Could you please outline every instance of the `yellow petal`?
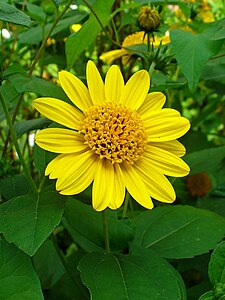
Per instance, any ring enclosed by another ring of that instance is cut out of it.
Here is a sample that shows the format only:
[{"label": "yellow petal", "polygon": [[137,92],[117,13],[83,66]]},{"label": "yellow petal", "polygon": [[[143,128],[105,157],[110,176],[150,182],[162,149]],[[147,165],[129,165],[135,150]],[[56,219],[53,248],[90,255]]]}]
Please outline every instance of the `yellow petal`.
[{"label": "yellow petal", "polygon": [[141,106],[145,99],[149,89],[150,85],[150,80],[148,72],[144,70],[140,70],[142,71],[139,71],[133,75],[131,77],[126,84],[123,90],[120,101],[123,104],[133,109],[137,109]]},{"label": "yellow petal", "polygon": [[149,191],[147,187],[143,181],[141,177],[133,167],[134,166],[128,165],[130,164],[123,163],[121,166],[122,171],[125,185],[129,193],[139,204],[148,209],[149,209],[153,208],[153,204],[151,200]]},{"label": "yellow petal", "polygon": [[71,105],[61,100],[56,99],[52,98],[38,98],[33,101],[33,105],[35,109],[36,109],[42,114],[49,119],[57,123],[72,129],[79,130],[81,126],[81,123],[84,118],[84,117],[83,113]]},{"label": "yellow petal", "polygon": [[89,60],[87,64],[86,72],[87,74],[87,82],[91,98],[93,103],[96,104],[100,104],[105,102],[105,93],[104,84],[101,77],[99,72],[97,68],[93,62]]},{"label": "yellow petal", "polygon": [[168,108],[163,108],[163,109],[152,111],[146,111],[145,114],[141,115],[141,119],[145,122],[146,125],[148,125],[154,121],[155,122],[160,118],[167,118],[168,120],[171,119],[182,116],[178,113],[180,112],[174,109]]},{"label": "yellow petal", "polygon": [[178,141],[176,140],[172,140],[174,141],[160,142],[151,142],[151,145],[154,146],[155,146],[170,152],[178,156],[179,157],[181,157],[185,155],[186,151],[185,147]]},{"label": "yellow petal", "polygon": [[86,156],[81,157],[81,156],[76,158],[82,162],[78,163],[75,162],[73,166],[66,170],[64,176],[60,177],[57,181],[56,185],[56,189],[60,191],[60,194],[67,195],[72,195],[77,194],[83,191],[90,185],[94,178],[96,170],[96,157],[92,156],[89,155],[88,152],[85,152]]},{"label": "yellow petal", "polygon": [[[66,172],[72,167],[75,169],[82,165],[89,157],[93,157],[93,151],[89,150],[83,153],[79,153],[61,154],[59,155],[49,163],[45,171],[45,175],[49,175],[49,178],[52,179],[63,177],[64,177]],[[74,176],[71,176],[70,180],[74,181]],[[69,179],[67,180],[68,184],[70,184]]]},{"label": "yellow petal", "polygon": [[184,135],[190,128],[190,124],[189,120],[183,117],[180,117],[180,113],[175,110],[171,109],[162,109],[159,111],[157,111],[153,114],[149,114],[148,118],[143,120],[143,124],[145,129],[148,136],[148,141],[151,142],[163,142],[167,141],[174,140]]},{"label": "yellow petal", "polygon": [[190,168],[189,167],[182,159],[178,157],[174,154],[167,151],[158,147],[153,147],[155,146],[148,145],[145,150],[144,156],[146,164],[147,164],[149,168],[153,168],[157,170],[160,173],[171,176],[178,177],[186,176],[190,172]]},{"label": "yellow petal", "polygon": [[125,196],[125,185],[124,185],[122,172],[120,168],[119,164],[116,163],[113,165],[114,169],[114,175],[115,175],[114,179],[114,183],[113,198],[111,202],[110,202],[108,206],[112,209],[118,209],[122,204],[124,200]]},{"label": "yellow petal", "polygon": [[109,64],[110,64],[115,60],[121,57],[127,53],[128,52],[124,49],[120,49],[116,50],[113,50],[102,54],[100,57],[101,60]]},{"label": "yellow petal", "polygon": [[88,147],[88,146],[84,144],[84,140],[83,135],[71,130],[60,128],[46,128],[48,129],[44,129],[37,133],[35,137],[35,141],[39,147],[40,147],[48,151],[56,153],[70,153],[83,151],[89,148]]},{"label": "yellow petal", "polygon": [[[58,168],[58,165],[60,165],[60,163],[64,158],[64,157],[69,155],[61,154],[59,155],[52,160],[47,166],[45,170],[45,175],[47,176],[51,174],[54,170],[59,171],[57,170],[61,171],[61,174],[63,174],[63,170]],[[54,173],[52,177],[49,176],[50,179],[54,179],[58,177],[58,172],[57,175],[55,174]],[[69,156],[71,155],[70,153]]]},{"label": "yellow petal", "polygon": [[62,71],[60,72],[59,73],[59,81],[61,86],[69,98],[80,110],[84,111],[84,110],[89,108],[93,104],[87,88],[80,79],[75,76],[72,74],[66,71]]},{"label": "yellow petal", "polygon": [[113,200],[113,195],[114,195],[113,191],[114,187],[114,169],[112,164],[109,160],[105,159],[100,159],[97,166],[96,172],[95,172],[93,185],[92,192],[92,202],[93,208],[97,211],[101,211],[105,209]]},{"label": "yellow petal", "polygon": [[163,202],[167,203],[171,203],[175,201],[176,197],[175,192],[171,184],[167,178],[162,174],[153,169],[149,168],[149,165],[144,158],[139,160],[135,163],[134,167],[136,172],[137,172],[138,176],[140,176],[147,187],[148,190],[151,196],[157,200]]},{"label": "yellow petal", "polygon": [[163,93],[159,92],[152,92],[147,95],[144,101],[144,102],[138,110],[138,113],[144,117],[144,114],[149,112],[153,112],[153,111],[161,109],[164,105],[166,101],[166,97]]},{"label": "yellow petal", "polygon": [[124,87],[124,80],[122,74],[119,69],[118,66],[114,65],[112,66],[111,66],[106,75],[105,82],[105,89],[106,101],[111,102],[118,102],[121,96],[122,90]]}]

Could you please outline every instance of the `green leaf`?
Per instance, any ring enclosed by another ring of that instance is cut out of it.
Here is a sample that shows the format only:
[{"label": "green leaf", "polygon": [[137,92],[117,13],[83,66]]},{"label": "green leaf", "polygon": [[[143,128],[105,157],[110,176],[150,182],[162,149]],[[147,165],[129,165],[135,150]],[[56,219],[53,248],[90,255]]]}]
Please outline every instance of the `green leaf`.
[{"label": "green leaf", "polygon": [[206,31],[200,34],[193,34],[193,33],[180,30],[171,30],[171,40],[172,46],[176,56],[177,61],[180,65],[183,72],[188,81],[189,89],[193,92],[196,88],[201,75],[203,69],[207,62],[209,58],[213,56],[219,51],[223,41],[215,41],[210,40],[210,37],[213,36],[213,31],[210,32],[211,36],[209,36],[209,32]]},{"label": "green leaf", "polygon": [[2,2],[0,2],[0,20],[7,21],[5,22],[10,22],[15,24],[22,25],[27,27],[31,27],[32,23],[30,17],[23,12],[17,9],[13,6]]},{"label": "green leaf", "polygon": [[219,241],[225,236],[225,219],[217,214],[202,209],[198,209],[190,206],[176,206],[164,206],[156,208],[151,211],[147,211],[138,215],[135,219],[136,228],[136,232],[134,240],[131,244],[131,246],[139,246],[141,247],[155,250],[158,254],[166,258],[176,259],[181,258],[187,258],[204,253],[214,248]]},{"label": "green leaf", "polygon": [[184,287],[180,277],[175,274],[171,266],[153,251],[143,250],[137,255],[117,255],[117,256],[110,254],[106,255],[102,253],[95,252],[87,255],[82,258],[78,267],[78,269],[81,273],[82,282],[89,288],[91,295],[91,299],[96,300],[109,300],[120,299],[135,300],[139,299],[143,300],[147,300],[151,299],[158,300],[179,299],[184,300],[186,299]]},{"label": "green leaf", "polygon": [[0,298],[6,300],[26,300],[30,299],[35,300],[44,300],[44,298],[41,289],[40,283],[36,274],[33,268],[29,257],[12,244],[7,243],[0,235],[0,285],[1,291]]},{"label": "green leaf", "polygon": [[[70,34],[69,30],[69,26],[76,23],[80,23],[87,18],[87,13],[82,12],[78,11],[74,11],[72,17],[70,17],[63,19],[58,22],[51,35],[51,37],[53,37],[58,34],[64,30],[68,30],[68,35]],[[38,44],[42,41],[43,37],[43,26],[39,25],[37,26],[32,28],[26,31],[21,33],[19,36],[19,42],[23,44]],[[53,24],[49,23],[44,27],[44,31],[47,32],[49,31],[52,25]]]},{"label": "green leaf", "polygon": [[49,162],[56,157],[56,154],[51,152],[46,151],[41,148],[36,144],[34,146],[34,160],[35,166],[41,174],[41,175],[46,176],[44,175],[46,167]]},{"label": "green leaf", "polygon": [[212,291],[208,291],[210,292],[207,292],[200,297],[199,300],[215,300],[214,296]]},{"label": "green leaf", "polygon": [[222,161],[225,157],[225,146],[220,147],[210,148],[194,152],[186,155],[184,159],[188,164],[189,165],[191,170],[190,174],[193,174],[201,172],[211,172],[219,167]]},{"label": "green leaf", "polygon": [[16,175],[9,177],[4,178],[0,180],[0,193],[6,200],[11,199],[24,194],[28,193],[29,189],[29,185],[27,180],[25,176],[22,174],[16,174]]},{"label": "green leaf", "polygon": [[6,240],[15,244],[26,253],[30,255],[33,255],[44,241],[51,233],[55,227],[59,224],[63,213],[64,205],[64,197],[59,195],[56,191],[50,191],[48,192],[43,192],[37,195],[29,194],[17,197],[0,205],[0,232],[2,232]]},{"label": "green leaf", "polygon": [[[84,249],[88,252],[93,251],[100,251],[105,248],[104,239],[103,225],[102,220],[102,216],[101,212],[96,212],[92,207],[77,200],[73,198],[69,198],[66,204],[65,209],[63,222],[65,226],[72,236],[75,241]],[[109,234],[110,241],[110,245],[113,250],[119,250],[127,247],[129,242],[133,237],[133,229],[130,225],[128,221],[124,220],[118,220],[115,212],[107,210],[107,218]]]},{"label": "green leaf", "polygon": [[44,21],[46,17],[46,15],[43,8],[39,5],[37,5],[30,3],[26,3],[26,6],[29,13],[32,18],[33,19],[38,21],[39,22],[44,22]]},{"label": "green leaf", "polygon": [[208,271],[210,280],[213,285],[215,286],[219,283],[221,283],[225,284],[225,241],[224,241],[220,243],[213,252],[210,259],[209,267]]},{"label": "green leaf", "polygon": [[[89,46],[96,41],[96,36],[100,33],[102,29],[99,23],[94,14],[91,14],[88,21],[84,24],[80,30],[67,38],[66,43],[66,56],[67,60],[68,68],[71,68],[75,62],[79,57],[79,56],[84,50],[88,49]],[[95,4],[93,5],[93,9],[96,14],[104,27],[109,23],[111,10],[114,0],[107,0],[109,1],[101,0],[96,0]]]},{"label": "green leaf", "polygon": [[[16,90],[14,86],[11,83],[7,82],[3,82],[5,83],[0,86],[0,91],[6,103],[9,110],[10,110],[16,105],[18,98],[19,94]],[[2,104],[0,104],[0,115],[4,114],[4,110],[2,106]]]},{"label": "green leaf", "polygon": [[9,76],[7,78],[12,84],[15,88],[18,93],[28,92],[32,92],[37,94],[40,96],[52,97],[55,98],[67,101],[69,101],[68,98],[62,89],[62,88],[44,79],[33,77],[27,77],[26,74],[21,73],[17,73]]},{"label": "green leaf", "polygon": [[53,285],[57,283],[58,280],[65,274],[65,270],[53,244],[53,243],[50,239],[46,239],[44,243],[40,247],[32,258],[33,264],[36,271],[41,282],[42,289],[50,289]]},{"label": "green leaf", "polygon": [[35,119],[23,121],[16,122],[15,125],[14,125],[17,137],[17,138],[21,137],[24,133],[37,129],[42,129],[40,128],[46,127],[46,126],[51,124],[51,121],[46,118],[38,118],[40,119]]}]

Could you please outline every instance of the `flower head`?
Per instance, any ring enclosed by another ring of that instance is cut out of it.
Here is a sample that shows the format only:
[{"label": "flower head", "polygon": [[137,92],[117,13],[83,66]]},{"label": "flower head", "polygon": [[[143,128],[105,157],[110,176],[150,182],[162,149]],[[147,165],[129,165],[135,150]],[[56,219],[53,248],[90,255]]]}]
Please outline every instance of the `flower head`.
[{"label": "flower head", "polygon": [[[121,49],[112,50],[102,54],[100,57],[101,60],[106,62],[106,63],[110,64],[115,60],[121,57],[122,57],[122,61],[125,65],[130,59],[133,52],[130,48],[130,50],[126,49],[126,47],[134,46],[144,44],[148,45],[147,44],[147,36],[144,31],[140,31],[129,35],[123,40]],[[163,45],[170,43],[170,37],[166,35],[162,37],[157,37],[155,34],[154,39],[152,38],[151,37],[150,42],[153,46],[155,48],[162,44]]]},{"label": "flower head", "polygon": [[160,17],[158,11],[149,7],[150,6],[143,6],[140,11],[138,18],[138,21],[140,28],[146,32],[152,32],[156,30],[160,24]]},{"label": "flower head", "polygon": [[92,193],[92,202],[94,209],[100,211],[108,207],[115,210],[123,204],[126,189],[134,199],[144,207],[151,209],[153,205],[151,197],[160,201],[170,203],[175,200],[175,191],[165,175],[174,176],[186,176],[189,172],[189,167],[180,157],[185,154],[185,147],[176,140],[188,131],[190,124],[186,118],[181,117],[177,110],[166,108],[162,109],[165,102],[165,95],[159,92],[148,93],[150,82],[148,72],[144,70],[138,71],[125,84],[121,73],[118,67],[114,65],[108,70],[104,83],[94,63],[90,60],[87,65],[87,81],[88,89],[77,77],[66,71],[60,71],[59,76],[59,82],[72,103],[68,104],[61,100],[50,98],[39,98],[34,101],[34,106],[37,110],[48,118],[66,127],[67,128],[49,128],[41,130],[36,136],[36,142],[41,148],[60,154],[47,165],[45,173],[51,179],[57,179],[56,188],[61,194],[68,195],[78,194],[84,190],[93,182]]}]

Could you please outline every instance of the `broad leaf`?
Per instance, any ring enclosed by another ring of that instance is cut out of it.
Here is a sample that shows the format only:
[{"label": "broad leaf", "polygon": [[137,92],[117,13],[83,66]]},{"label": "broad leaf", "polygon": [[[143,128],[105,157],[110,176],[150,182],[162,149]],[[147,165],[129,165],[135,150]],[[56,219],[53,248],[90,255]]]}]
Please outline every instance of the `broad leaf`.
[{"label": "broad leaf", "polygon": [[224,241],[220,243],[213,252],[210,259],[209,268],[208,273],[209,271],[209,277],[211,282],[214,286],[219,283],[225,284],[225,243]]},{"label": "broad leaf", "polygon": [[154,252],[146,250],[142,250],[138,255],[117,255],[117,256],[110,254],[106,255],[102,253],[95,252],[87,255],[82,258],[78,267],[78,269],[81,273],[82,282],[89,288],[91,295],[91,299],[96,300],[112,300],[116,299],[137,300],[137,299],[146,300],[152,299],[157,300],[180,299],[185,300],[186,298],[183,283],[178,275],[173,272],[175,272],[170,265]]},{"label": "broad leaf", "polygon": [[211,172],[217,169],[220,165],[222,161],[225,157],[225,146],[220,146],[222,147],[209,148],[198,151],[188,154],[184,157],[184,159],[188,164],[190,166],[191,172],[190,174],[193,174],[201,172]]},{"label": "broad leaf", "polygon": [[135,238],[131,245],[155,250],[160,255],[166,258],[176,259],[192,257],[206,252],[214,248],[219,241],[225,236],[225,219],[218,215],[209,211],[188,206],[161,206],[151,211],[147,211],[138,215],[135,220],[136,228]]},{"label": "broad leaf", "polygon": [[40,247],[32,258],[33,264],[36,271],[40,279],[42,288],[45,289],[49,289],[65,274],[65,270],[53,244],[52,240],[48,239],[46,239],[44,243]]},{"label": "broad leaf", "polygon": [[201,296],[198,300],[215,300],[214,295],[212,291],[208,291],[210,292],[207,292]]},{"label": "broad leaf", "polygon": [[[16,90],[14,86],[9,82],[3,82],[5,83],[0,86],[0,91],[6,103],[9,110],[11,110],[16,105],[18,98],[19,94]],[[4,115],[4,110],[1,104],[0,105],[0,117],[3,113]]]},{"label": "broad leaf", "polygon": [[27,299],[38,300],[44,300],[44,298],[41,289],[40,283],[36,274],[33,268],[30,258],[15,246],[8,243],[0,236],[0,293],[0,298],[6,300],[23,300]]},{"label": "broad leaf", "polygon": [[[91,14],[89,20],[84,24],[80,30],[67,38],[66,43],[66,53],[68,68],[71,68],[75,62],[79,57],[80,54],[89,47],[92,43],[96,41],[96,36],[100,33],[102,29],[99,23],[94,14]],[[110,0],[106,1],[102,0],[96,0],[95,4],[93,5],[93,9],[98,17],[101,23],[104,27],[108,24],[110,20],[109,16],[111,12],[111,8],[115,0]]]},{"label": "broad leaf", "polygon": [[0,205],[0,232],[2,232],[6,240],[15,244],[26,253],[32,256],[59,223],[63,214],[64,204],[64,197],[59,195],[56,191],[51,191],[49,192],[44,192],[37,195],[29,194],[17,197]]},{"label": "broad leaf", "polygon": [[[65,226],[72,236],[77,243],[84,249],[89,252],[92,251],[103,250],[105,246],[104,241],[104,233],[103,229],[102,216],[101,212],[94,211],[92,207],[77,200],[70,197],[66,203],[64,217],[63,221]],[[111,248],[115,250],[119,250],[127,247],[129,242],[133,237],[133,229],[127,221],[119,220],[117,218],[116,212],[108,210],[107,213],[107,218],[109,234]]]},{"label": "broad leaf", "polygon": [[16,175],[8,177],[6,177],[2,179],[0,179],[0,193],[4,198],[8,200],[9,199],[15,198],[15,197],[27,194],[29,190],[29,186],[28,182],[26,178],[23,174],[16,174]]},{"label": "broad leaf", "polygon": [[19,10],[15,7],[11,5],[4,3],[1,0],[0,5],[0,20],[7,21],[5,22],[10,22],[15,24],[22,25],[27,27],[31,27],[32,23],[30,17],[23,12]]},{"label": "broad leaf", "polygon": [[201,75],[203,69],[207,62],[209,58],[213,56],[221,49],[222,41],[209,40],[213,35],[213,31],[208,32],[207,30],[200,34],[195,34],[181,30],[171,30],[171,41],[177,60],[180,65],[183,72],[188,81],[189,88],[192,92],[195,90]]},{"label": "broad leaf", "polygon": [[40,129],[47,126],[48,125],[50,125],[51,121],[46,118],[38,118],[40,119],[35,119],[23,121],[16,122],[14,128],[15,126],[15,129],[17,137],[18,138],[24,134],[25,133],[33,130]]},{"label": "broad leaf", "polygon": [[26,74],[18,73],[8,76],[7,78],[12,84],[15,88],[18,93],[27,92],[32,92],[38,94],[38,96],[54,97],[55,98],[67,101],[69,101],[68,98],[62,89],[62,88],[46,80],[40,78],[32,77],[27,77]]}]

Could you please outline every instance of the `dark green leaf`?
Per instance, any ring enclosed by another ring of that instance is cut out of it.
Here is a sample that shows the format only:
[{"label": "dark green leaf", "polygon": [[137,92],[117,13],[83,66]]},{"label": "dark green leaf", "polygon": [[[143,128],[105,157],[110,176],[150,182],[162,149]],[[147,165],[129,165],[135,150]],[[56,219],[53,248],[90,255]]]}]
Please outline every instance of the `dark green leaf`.
[{"label": "dark green leaf", "polygon": [[181,279],[167,263],[153,251],[144,250],[140,252],[138,256],[128,255],[106,255],[98,252],[89,254],[83,257],[78,265],[78,269],[81,273],[82,280],[89,289],[93,300],[108,300],[121,299],[138,300],[136,299],[147,300],[152,299],[157,300],[180,299],[185,300],[186,298],[185,293]]},{"label": "dark green leaf", "polygon": [[208,291],[210,292],[207,292],[200,297],[199,300],[215,300],[214,296],[212,291]]},{"label": "dark green leaf", "polygon": [[225,284],[225,241],[224,241],[220,243],[213,252],[210,259],[209,268],[208,273],[209,271],[209,276],[211,283],[215,286],[219,283]]},{"label": "dark green leaf", "polygon": [[28,181],[27,181],[26,177],[22,174],[18,174],[13,176],[4,178],[0,180],[0,193],[6,200],[11,199],[24,194],[28,193],[29,187]]},{"label": "dark green leaf", "polygon": [[[91,14],[89,19],[82,27],[78,32],[68,37],[66,41],[66,54],[68,67],[71,68],[76,60],[78,59],[80,54],[85,50],[95,41],[97,36],[102,29],[98,21],[95,16]],[[93,9],[104,27],[109,23],[111,10],[114,0],[110,0],[106,1],[102,0],[96,0],[95,4],[93,5]]]},{"label": "dark green leaf", "polygon": [[24,121],[16,122],[15,125],[15,129],[17,137],[18,138],[24,134],[25,133],[33,130],[40,129],[47,126],[48,125],[50,125],[51,121],[50,121],[46,118],[38,118],[40,119],[35,119]]},{"label": "dark green leaf", "polygon": [[30,17],[23,12],[17,9],[13,6],[2,2],[0,2],[0,20],[13,23],[20,25],[26,26],[27,27],[31,27],[32,23]]},{"label": "dark green leaf", "polygon": [[54,191],[40,193],[39,195],[29,194],[17,197],[0,205],[0,230],[8,242],[12,242],[29,255],[33,255],[40,246],[53,230],[59,223],[63,214],[64,204],[64,198]]},{"label": "dark green leaf", "polygon": [[56,157],[56,154],[46,151],[41,148],[36,144],[34,146],[34,160],[35,166],[42,175],[44,176],[45,169],[48,163],[55,157]]},{"label": "dark green leaf", "polygon": [[38,21],[39,22],[44,22],[44,21],[46,17],[46,13],[45,15],[44,10],[40,5],[36,5],[28,2],[26,5],[27,9],[29,13],[32,18],[33,19]]},{"label": "dark green leaf", "polygon": [[225,236],[225,219],[217,214],[202,209],[198,209],[190,206],[161,206],[151,211],[147,211],[137,216],[135,220],[136,228],[135,238],[131,245],[152,249],[165,258],[171,258],[175,259],[192,257],[206,252],[214,248],[219,241]]},{"label": "dark green leaf", "polygon": [[[18,98],[19,94],[16,90],[14,86],[9,82],[5,82],[4,84],[0,86],[0,91],[6,103],[9,110],[10,110],[16,105]],[[1,104],[0,105],[0,115],[4,114],[4,110]]]},{"label": "dark green leaf", "polygon": [[[211,41],[208,33],[204,32],[200,34],[193,34],[193,33],[180,30],[171,30],[171,41],[177,60],[180,65],[183,72],[188,81],[188,84],[191,91],[195,90],[201,75],[203,69],[207,62],[209,58],[215,55],[220,49],[222,42],[220,41]],[[212,31],[210,35],[213,35]]]},{"label": "dark green leaf", "polygon": [[65,269],[60,260],[52,241],[50,239],[46,239],[45,241],[37,251],[33,257],[32,259],[33,261],[34,267],[37,273],[39,278],[40,278],[42,289],[50,289],[65,273]]},{"label": "dark green leaf", "polygon": [[211,172],[214,170],[216,170],[224,158],[225,156],[225,146],[221,146],[223,147],[210,148],[194,152],[186,155],[184,159],[188,164],[190,166],[191,172],[190,174],[193,174],[201,172]]},{"label": "dark green leaf", "polygon": [[12,244],[7,243],[0,235],[0,270],[1,268],[0,277],[0,298],[3,300],[23,300],[27,299],[38,300],[44,300],[39,281],[37,276],[33,268],[29,257]]},{"label": "dark green leaf", "polygon": [[[101,250],[105,248],[104,240],[104,236],[102,218],[102,213],[94,211],[92,207],[70,197],[66,203],[64,216],[65,218],[63,221],[65,226],[70,233],[73,237],[76,242],[84,249],[88,252],[92,251]],[[111,249],[118,250],[128,247],[128,242],[133,238],[133,229],[127,221],[119,220],[117,218],[116,212],[108,210],[107,213],[107,218]]]},{"label": "dark green leaf", "polygon": [[40,78],[32,77],[28,77],[24,74],[18,73],[17,74],[13,74],[7,77],[7,78],[13,85],[18,93],[27,92],[32,92],[37,94],[40,96],[54,97],[55,98],[67,101],[69,101],[68,98],[62,89],[58,86],[46,80]]},{"label": "dark green leaf", "polygon": [[[82,22],[87,16],[87,14],[79,11],[78,12],[74,12],[73,16],[63,19],[58,22],[51,35],[51,37],[53,37],[59,33],[64,30],[68,30],[68,34],[70,33],[69,30],[69,26],[73,24]],[[32,28],[24,32],[22,32],[19,36],[19,42],[23,44],[38,44],[42,41],[43,37],[43,27],[40,25],[37,26]],[[49,31],[52,25],[53,24],[49,23],[44,27],[45,32]]]}]

